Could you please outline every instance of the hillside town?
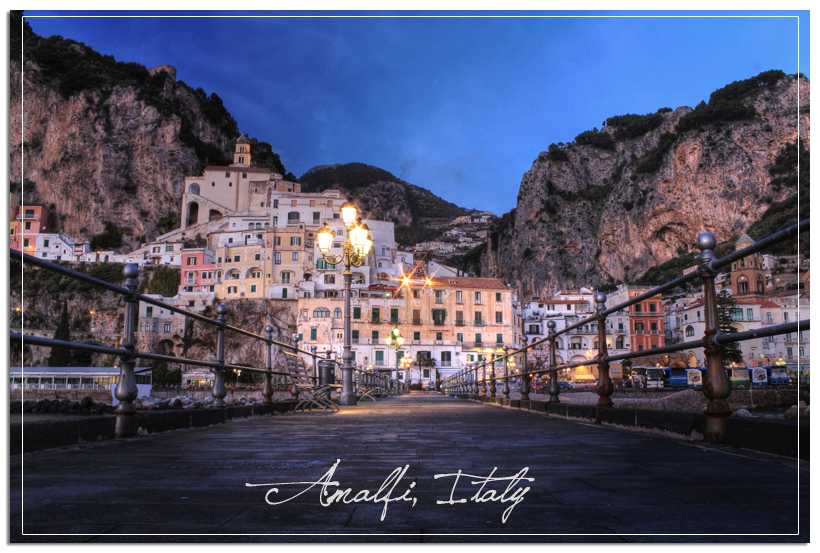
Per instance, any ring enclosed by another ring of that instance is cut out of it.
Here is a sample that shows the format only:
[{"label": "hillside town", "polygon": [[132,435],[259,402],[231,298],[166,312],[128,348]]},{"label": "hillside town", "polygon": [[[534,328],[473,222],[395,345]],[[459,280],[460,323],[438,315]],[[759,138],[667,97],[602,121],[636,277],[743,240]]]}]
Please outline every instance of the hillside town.
[{"label": "hillside town", "polygon": [[[11,247],[38,258],[56,261],[110,262],[171,266],[180,268],[179,294],[162,301],[199,312],[218,301],[264,299],[285,302],[295,315],[295,335],[301,347],[341,360],[343,341],[343,264],[330,265],[319,250],[318,233],[326,223],[333,232],[332,250],[339,251],[347,236],[339,211],[347,199],[336,189],[304,194],[299,185],[270,170],[251,166],[250,143],[244,133],[237,140],[231,166],[207,166],[202,174],[185,178],[180,227],[128,253],[95,250],[56,232],[47,207],[22,205],[16,195],[11,195]],[[363,265],[352,269],[352,352],[355,365],[391,373],[398,379],[425,386],[489,357],[546,338],[550,320],[558,331],[595,314],[593,289],[563,290],[547,298],[517,298],[511,286],[493,278],[476,278],[436,261],[431,253],[446,254],[469,248],[486,237],[492,213],[480,213],[455,220],[441,241],[418,244],[411,252],[398,249],[392,222],[365,219],[373,245]],[[810,308],[808,259],[755,254],[719,277],[717,287],[733,294],[735,305],[730,315],[738,332],[797,320]],[[703,299],[694,292],[647,299],[607,318],[607,347],[612,354],[650,350],[704,334]],[[742,342],[743,363],[750,368],[782,363],[796,371],[810,362],[808,334],[799,333]],[[594,383],[597,379],[598,328],[591,322],[557,340],[556,363],[589,362],[560,374],[567,383]],[[176,342],[184,335],[185,317],[143,303],[139,312],[138,335],[142,343]],[[608,296],[607,305],[620,303],[649,290],[652,286],[620,285]],[[698,348],[678,354],[676,359],[690,367],[704,366],[703,349]],[[401,349],[388,347],[384,339],[397,328],[405,340]],[[193,369],[187,382],[206,385],[213,377]],[[530,366],[546,361],[537,348],[529,359]],[[754,242],[745,234],[735,244],[739,250]],[[669,365],[674,361],[657,356],[646,363]],[[614,362],[610,367],[616,379],[624,367]]]}]

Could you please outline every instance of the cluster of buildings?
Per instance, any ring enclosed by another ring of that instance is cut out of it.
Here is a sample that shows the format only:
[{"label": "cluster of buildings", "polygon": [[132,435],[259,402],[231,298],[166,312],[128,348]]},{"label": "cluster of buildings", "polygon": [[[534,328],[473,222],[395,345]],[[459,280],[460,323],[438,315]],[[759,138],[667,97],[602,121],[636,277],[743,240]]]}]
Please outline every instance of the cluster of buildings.
[{"label": "cluster of buildings", "polygon": [[[127,254],[89,251],[89,244],[77,244],[63,236],[48,232],[50,214],[46,208],[12,205],[11,247],[46,259],[171,265],[180,268],[179,294],[163,301],[197,311],[217,301],[237,299],[285,301],[294,312],[300,347],[340,359],[344,341],[343,265],[328,265],[318,248],[317,233],[326,222],[334,232],[333,253],[341,253],[347,232],[340,218],[340,208],[347,199],[337,190],[303,194],[299,185],[268,169],[251,167],[250,143],[243,133],[237,141],[232,165],[206,167],[202,175],[186,177],[179,228]],[[562,291],[550,298],[519,302],[510,287],[494,278],[469,278],[420,254],[398,250],[392,223],[367,219],[373,246],[363,265],[352,268],[351,337],[355,365],[394,373],[399,379],[425,384],[515,347],[545,338],[551,320],[559,331],[595,313],[593,290]],[[607,347],[612,354],[645,351],[703,335],[703,299],[693,296],[649,299],[607,317]],[[739,331],[806,318],[808,311],[808,272],[803,291],[772,292],[772,273],[758,254],[737,263],[722,284],[733,291],[737,306],[733,315]],[[557,340],[557,363],[591,362],[567,372],[562,378],[580,382],[597,380],[597,368],[592,361],[598,350],[597,322],[567,332]],[[184,317],[154,306],[141,304],[138,329],[140,342],[168,352],[178,347],[185,330]],[[743,342],[744,359],[749,367],[768,365],[780,357],[790,363],[809,364],[808,337],[796,334]],[[648,291],[649,287],[621,285],[608,297],[608,307]],[[684,352],[687,365],[694,367],[704,364],[701,348]],[[396,326],[404,339],[401,348],[389,347],[384,340]],[[484,213],[464,219],[463,224],[489,224],[493,215]],[[191,372],[188,385],[207,385],[208,375]],[[544,361],[535,351],[528,360],[533,365]],[[744,248],[751,239],[744,236],[737,245]],[[622,367],[613,363],[615,376]]]}]

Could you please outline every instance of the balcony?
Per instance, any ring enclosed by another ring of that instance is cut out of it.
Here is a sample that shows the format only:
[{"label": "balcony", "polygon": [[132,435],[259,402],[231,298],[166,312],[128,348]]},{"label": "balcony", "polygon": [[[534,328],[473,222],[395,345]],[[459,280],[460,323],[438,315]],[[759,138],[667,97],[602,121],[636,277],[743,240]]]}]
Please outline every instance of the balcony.
[{"label": "balcony", "polygon": [[422,325],[422,322],[420,318],[413,318],[411,324],[417,326]]},{"label": "balcony", "polygon": [[461,319],[457,319],[455,322],[455,325],[458,326],[465,326],[465,321]]},{"label": "balcony", "polygon": [[373,317],[369,320],[370,324],[382,324],[382,322],[379,318],[375,317]]},{"label": "balcony", "polygon": [[482,320],[477,320],[473,322],[474,326],[484,326],[484,321]]}]

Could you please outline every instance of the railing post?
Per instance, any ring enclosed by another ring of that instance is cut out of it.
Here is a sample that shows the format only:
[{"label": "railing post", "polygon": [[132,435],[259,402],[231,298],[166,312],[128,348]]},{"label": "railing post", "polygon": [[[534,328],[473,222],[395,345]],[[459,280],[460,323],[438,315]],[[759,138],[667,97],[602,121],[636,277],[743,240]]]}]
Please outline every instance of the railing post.
[{"label": "railing post", "polygon": [[133,403],[139,394],[134,375],[136,342],[136,323],[138,302],[137,279],[139,272],[138,266],[134,264],[127,264],[122,271],[126,279],[125,285],[129,292],[125,299],[125,310],[123,330],[123,346],[127,353],[121,358],[119,379],[115,391],[115,396],[119,402],[115,410],[116,417],[115,430],[115,437],[120,438],[133,436],[137,434],[136,410]]},{"label": "railing post", "polygon": [[490,397],[495,398],[497,386],[496,385],[496,370],[495,364],[497,359],[495,354],[490,354],[490,368],[491,374],[489,383],[490,387]]},{"label": "railing post", "polygon": [[312,358],[311,356],[313,367],[313,375],[315,379],[315,383],[319,384],[319,375],[317,367],[317,361],[316,356],[317,346],[312,344],[311,348]]},{"label": "railing post", "polygon": [[481,395],[480,393],[478,376],[479,366],[477,362],[473,366],[473,387],[472,385],[473,393],[473,398],[477,400],[480,399]]},{"label": "railing post", "polygon": [[547,403],[559,403],[560,385],[558,384],[555,340],[556,342],[555,333],[556,322],[552,321],[547,321],[548,331],[549,353],[549,370],[550,378],[549,391],[550,397]]},{"label": "railing post", "polygon": [[480,393],[481,398],[486,398],[488,390],[487,385],[487,367],[486,362],[482,361],[481,368],[481,395]]},{"label": "railing post", "polygon": [[528,340],[525,333],[523,332],[524,328],[524,324],[522,319],[522,329],[523,355],[521,371],[521,400],[529,400],[530,386],[530,375],[528,374],[527,359],[527,346]]},{"label": "railing post", "polygon": [[509,360],[507,357],[509,349],[509,346],[504,346],[504,356],[503,360],[504,368],[504,384],[502,390],[502,397],[505,399],[510,399],[510,388],[509,383],[508,368]]},{"label": "railing post", "polygon": [[598,370],[599,374],[598,383],[598,393],[599,397],[596,412],[596,423],[601,423],[603,410],[614,406],[610,396],[613,392],[613,384],[609,372],[609,365],[605,358],[607,353],[606,334],[606,318],[603,314],[606,308],[605,304],[607,297],[605,293],[601,292],[597,292],[594,298],[597,305],[596,310],[596,318],[598,322],[598,339],[599,343],[598,354]]},{"label": "railing post", "polygon": [[714,338],[718,333],[718,316],[715,289],[715,272],[710,265],[715,258],[714,249],[718,243],[712,233],[703,233],[698,236],[697,245],[702,252],[699,258],[698,273],[703,281],[705,320],[705,329],[702,341],[705,353],[707,369],[703,385],[703,392],[709,400],[705,411],[704,428],[704,443],[725,444],[727,419],[732,413],[727,400],[731,392],[731,385],[723,365],[723,349],[715,343]]},{"label": "railing post", "polygon": [[216,407],[225,407],[224,399],[227,394],[226,381],[226,371],[224,365],[224,340],[226,328],[226,316],[229,309],[224,304],[217,307],[217,321],[219,325],[217,347],[217,356],[216,363],[220,365],[215,371],[215,377],[212,389],[212,396],[214,399],[213,405]]},{"label": "railing post", "polygon": [[[295,382],[292,385],[290,392],[292,397],[292,400],[297,401],[300,394],[300,391]],[[299,337],[297,333],[293,333],[291,337],[294,350],[294,355],[298,355],[298,347]]]},{"label": "railing post", "polygon": [[263,398],[263,404],[269,404],[273,403],[272,398],[273,393],[272,384],[272,338],[273,326],[269,324],[265,326],[266,340],[266,363],[263,389],[262,393]]}]

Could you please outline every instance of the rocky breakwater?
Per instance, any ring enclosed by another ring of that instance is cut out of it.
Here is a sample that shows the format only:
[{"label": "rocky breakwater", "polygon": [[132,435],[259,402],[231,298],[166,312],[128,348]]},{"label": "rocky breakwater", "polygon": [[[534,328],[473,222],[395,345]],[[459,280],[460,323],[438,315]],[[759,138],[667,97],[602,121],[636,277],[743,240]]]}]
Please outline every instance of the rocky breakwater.
[{"label": "rocky breakwater", "polygon": [[101,402],[96,402],[90,397],[87,396],[78,401],[64,398],[60,399],[51,399],[45,398],[37,400],[14,400],[10,402],[10,410],[12,414],[16,413],[29,414],[61,414],[94,415],[114,412],[114,407]]}]

